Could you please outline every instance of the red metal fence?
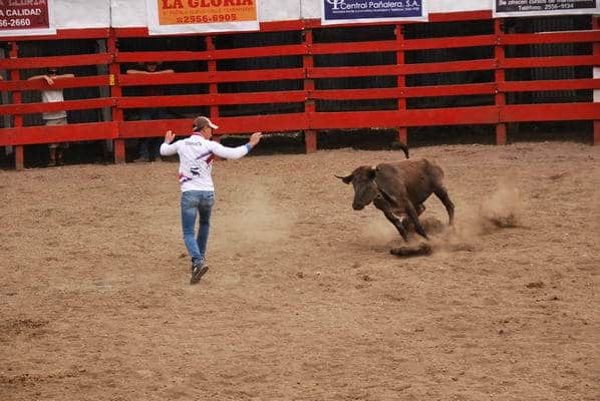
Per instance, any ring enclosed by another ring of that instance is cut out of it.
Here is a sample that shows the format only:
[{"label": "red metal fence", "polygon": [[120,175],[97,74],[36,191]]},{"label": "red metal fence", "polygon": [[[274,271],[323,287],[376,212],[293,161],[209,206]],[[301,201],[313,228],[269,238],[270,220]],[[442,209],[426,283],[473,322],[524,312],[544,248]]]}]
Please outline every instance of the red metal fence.
[{"label": "red metal fence", "polygon": [[[73,30],[59,30],[56,36],[6,38],[7,58],[0,60],[0,70],[8,70],[7,79],[0,82],[0,91],[9,93],[9,102],[0,106],[0,113],[9,124],[0,129],[0,146],[15,146],[16,168],[24,167],[23,145],[108,139],[114,141],[114,155],[116,163],[125,161],[125,139],[163,135],[168,128],[181,133],[189,133],[191,117],[199,111],[219,120],[222,134],[242,134],[255,131],[272,132],[304,132],[307,153],[317,150],[317,131],[336,129],[385,128],[398,129],[398,140],[408,144],[410,127],[461,125],[488,125],[494,127],[496,144],[507,143],[507,124],[537,121],[589,121],[592,127],[593,145],[600,144],[600,103],[593,102],[593,92],[600,89],[600,78],[593,78],[593,67],[600,67],[600,34],[598,17],[586,16],[590,28],[550,32],[521,32],[504,19],[492,19],[490,11],[430,15],[430,24],[481,21],[485,27],[481,33],[418,38],[406,34],[412,23],[378,25],[383,34],[375,38],[361,36],[361,30],[369,27],[354,27],[358,41],[324,39],[328,30],[345,28],[321,26],[319,20],[262,23],[261,33],[281,33],[280,38],[294,38],[264,45],[236,46],[236,35],[256,34],[203,35],[195,48],[132,50],[121,44],[140,38],[148,38],[147,30],[137,28]],[[73,68],[79,66],[97,66],[97,74],[60,80],[55,86],[70,89],[101,88],[98,98],[70,99],[60,103],[23,102],[25,93],[49,88],[43,80],[27,81],[24,72],[50,66]],[[18,49],[29,41],[64,40],[88,39],[103,43],[96,53],[38,57],[22,57]],[[24,125],[24,116],[55,110],[98,110],[98,121],[71,123],[67,126],[48,127]],[[183,66],[174,73],[150,76],[124,74],[125,65],[157,60]],[[173,118],[153,121],[129,120],[128,113],[146,107],[162,107],[184,110]],[[154,85],[186,89],[160,96],[129,96],[124,92],[137,87]],[[536,55],[517,51],[528,46],[556,46],[561,52],[565,43],[578,50],[568,54]],[[572,72],[559,79],[536,79],[536,74],[518,72],[568,68]],[[520,94],[557,92],[559,97],[523,98]],[[459,74],[462,78],[449,82],[435,79],[436,74]],[[441,61],[414,56],[420,54],[452,54]],[[448,108],[439,99],[456,99]]]}]

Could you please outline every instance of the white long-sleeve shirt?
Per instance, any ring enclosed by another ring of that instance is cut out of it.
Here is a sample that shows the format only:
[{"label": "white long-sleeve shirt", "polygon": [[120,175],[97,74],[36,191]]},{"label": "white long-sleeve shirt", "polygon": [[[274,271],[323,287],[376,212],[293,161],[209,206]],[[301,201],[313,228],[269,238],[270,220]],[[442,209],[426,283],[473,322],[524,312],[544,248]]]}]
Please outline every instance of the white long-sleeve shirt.
[{"label": "white long-sleeve shirt", "polygon": [[170,156],[178,154],[180,159],[179,174],[179,180],[182,192],[194,190],[201,191],[214,191],[214,187],[212,177],[212,168],[215,155],[216,156],[227,159],[236,159],[247,155],[251,148],[249,144],[243,145],[236,147],[226,147],[215,141],[208,140],[199,134],[193,134],[189,137],[169,144],[165,142],[160,146],[160,154],[164,156]]}]

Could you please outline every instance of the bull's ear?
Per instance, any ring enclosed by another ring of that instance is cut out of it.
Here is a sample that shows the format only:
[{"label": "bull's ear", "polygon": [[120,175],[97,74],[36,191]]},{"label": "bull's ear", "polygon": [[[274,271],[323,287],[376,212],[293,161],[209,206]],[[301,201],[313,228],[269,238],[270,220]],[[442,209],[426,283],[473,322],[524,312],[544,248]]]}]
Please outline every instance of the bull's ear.
[{"label": "bull's ear", "polygon": [[345,184],[349,184],[353,179],[353,174],[352,174],[345,176],[341,176],[335,175],[335,177],[341,179]]}]

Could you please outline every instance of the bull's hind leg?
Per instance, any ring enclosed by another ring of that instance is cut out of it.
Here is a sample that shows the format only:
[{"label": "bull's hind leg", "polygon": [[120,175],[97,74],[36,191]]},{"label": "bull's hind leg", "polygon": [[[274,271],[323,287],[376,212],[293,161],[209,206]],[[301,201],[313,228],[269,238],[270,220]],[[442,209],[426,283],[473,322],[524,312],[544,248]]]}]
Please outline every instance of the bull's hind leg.
[{"label": "bull's hind leg", "polygon": [[420,222],[417,210],[413,206],[409,201],[406,207],[406,211],[415,228],[415,231],[419,234],[426,239],[429,239],[423,227]]},{"label": "bull's hind leg", "polygon": [[441,187],[437,189],[434,192],[437,197],[438,197],[445,207],[447,211],[449,218],[449,225],[453,224],[454,215],[454,211],[455,207],[453,203],[450,199],[446,190],[443,186],[439,186]]}]

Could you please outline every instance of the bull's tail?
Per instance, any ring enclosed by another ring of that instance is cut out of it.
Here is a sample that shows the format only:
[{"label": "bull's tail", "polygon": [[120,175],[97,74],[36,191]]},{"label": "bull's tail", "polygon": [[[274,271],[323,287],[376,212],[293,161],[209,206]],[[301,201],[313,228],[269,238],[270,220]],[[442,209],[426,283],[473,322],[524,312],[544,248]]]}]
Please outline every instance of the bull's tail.
[{"label": "bull's tail", "polygon": [[400,149],[404,152],[406,159],[409,159],[409,149],[407,145],[399,141],[394,141],[392,145],[392,148],[396,150]]}]

